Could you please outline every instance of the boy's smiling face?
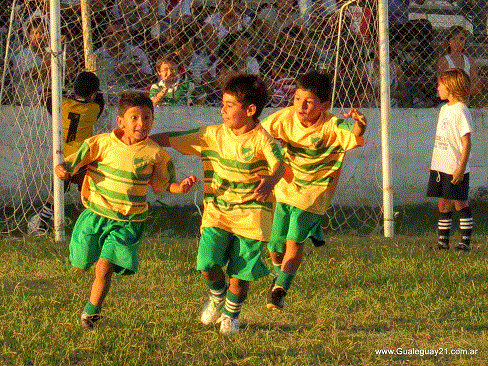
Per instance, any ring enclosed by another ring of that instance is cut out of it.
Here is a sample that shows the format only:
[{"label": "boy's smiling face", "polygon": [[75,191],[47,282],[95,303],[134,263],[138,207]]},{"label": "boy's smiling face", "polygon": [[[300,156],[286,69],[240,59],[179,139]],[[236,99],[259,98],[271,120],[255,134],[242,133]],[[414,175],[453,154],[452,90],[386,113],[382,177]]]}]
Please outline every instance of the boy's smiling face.
[{"label": "boy's smiling face", "polygon": [[321,114],[329,109],[330,105],[330,101],[321,102],[319,98],[312,91],[296,88],[293,104],[295,110],[298,118],[302,125],[307,127],[315,123],[319,118]]},{"label": "boy's smiling face", "polygon": [[237,135],[245,133],[251,130],[255,127],[256,123],[253,117],[256,112],[256,106],[252,104],[246,108],[237,99],[234,95],[228,93],[224,93],[222,99],[222,106],[221,113],[224,125],[233,131]]},{"label": "boy's smiling face", "polygon": [[166,86],[170,86],[176,83],[178,74],[178,69],[177,65],[173,63],[163,62],[162,62],[159,68],[158,73],[161,79],[165,84]]},{"label": "boy's smiling face", "polygon": [[154,119],[153,113],[149,107],[143,107],[135,106],[127,109],[123,116],[117,116],[117,124],[122,131],[122,135],[118,136],[125,144],[130,145],[137,143],[146,139],[150,132]]}]

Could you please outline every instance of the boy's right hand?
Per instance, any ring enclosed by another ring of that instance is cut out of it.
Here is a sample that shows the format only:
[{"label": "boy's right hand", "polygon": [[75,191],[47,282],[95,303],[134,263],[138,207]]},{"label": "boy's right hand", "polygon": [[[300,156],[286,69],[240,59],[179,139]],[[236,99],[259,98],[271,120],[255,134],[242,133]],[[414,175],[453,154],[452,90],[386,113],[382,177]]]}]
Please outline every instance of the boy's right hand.
[{"label": "boy's right hand", "polygon": [[55,173],[60,180],[65,180],[69,178],[70,176],[69,172],[66,170],[65,163],[63,162],[55,167]]}]

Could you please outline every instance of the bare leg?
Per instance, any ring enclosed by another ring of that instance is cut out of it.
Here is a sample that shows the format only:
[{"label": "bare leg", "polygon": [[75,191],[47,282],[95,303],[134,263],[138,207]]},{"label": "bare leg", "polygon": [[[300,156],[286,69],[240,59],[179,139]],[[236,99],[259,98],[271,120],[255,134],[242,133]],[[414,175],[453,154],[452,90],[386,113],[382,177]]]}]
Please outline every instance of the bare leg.
[{"label": "bare leg", "polygon": [[96,264],[95,271],[95,278],[92,286],[89,300],[92,305],[100,308],[110,288],[112,275],[115,269],[115,265],[107,260],[103,258],[99,258]]}]

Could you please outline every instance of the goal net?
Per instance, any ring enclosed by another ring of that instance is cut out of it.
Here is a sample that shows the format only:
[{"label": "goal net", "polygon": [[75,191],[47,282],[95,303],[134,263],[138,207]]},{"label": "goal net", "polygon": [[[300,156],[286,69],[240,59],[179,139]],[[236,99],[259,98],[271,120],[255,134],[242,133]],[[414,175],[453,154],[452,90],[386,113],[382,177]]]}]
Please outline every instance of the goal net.
[{"label": "goal net", "polygon": [[[336,196],[324,219],[324,227],[331,230],[365,233],[379,232],[382,226],[381,151],[379,115],[378,26],[377,1],[293,0],[270,1],[252,0],[93,0],[89,1],[61,0],[61,26],[63,61],[62,77],[65,95],[72,93],[75,76],[83,70],[94,71],[99,77],[106,106],[94,129],[95,133],[110,131],[115,125],[117,94],[126,89],[149,90],[160,81],[157,71],[158,59],[169,56],[176,60],[180,86],[171,90],[171,98],[163,100],[156,108],[153,132],[184,130],[221,122],[219,113],[220,85],[234,71],[260,74],[269,87],[271,99],[262,117],[291,103],[297,75],[315,69],[328,71],[333,77],[332,112],[339,116],[353,107],[360,107],[369,120],[365,146],[348,153]],[[52,179],[51,117],[46,107],[50,87],[49,2],[42,0],[13,1],[12,6],[2,10],[1,49],[2,58],[0,159],[2,168],[0,191],[0,228],[3,233],[26,233],[28,220],[39,212],[51,189]],[[396,107],[419,108],[435,107],[438,103],[435,91],[436,57],[447,28],[459,23],[472,33],[477,13],[461,4],[425,0],[422,5],[412,3],[406,19],[390,23],[390,74],[391,106]],[[398,165],[395,180],[402,192],[407,187],[405,202],[417,195],[424,196],[424,175],[409,171],[418,168],[416,158],[424,164],[430,149],[423,149],[409,157],[410,151],[402,152],[403,160],[413,160],[409,166]],[[177,171],[177,180],[192,173],[203,179],[198,158],[183,156],[170,149]],[[173,196],[149,197],[153,204],[182,205],[200,204],[202,198],[200,185],[194,193],[177,198]],[[67,201],[79,209],[79,196],[75,187],[67,196]],[[393,141],[409,141],[409,131],[403,125],[400,136],[393,136]],[[434,120],[437,111],[426,112]],[[395,11],[390,8],[390,22]],[[399,116],[409,120],[409,114]],[[484,86],[480,83],[480,96]]]}]

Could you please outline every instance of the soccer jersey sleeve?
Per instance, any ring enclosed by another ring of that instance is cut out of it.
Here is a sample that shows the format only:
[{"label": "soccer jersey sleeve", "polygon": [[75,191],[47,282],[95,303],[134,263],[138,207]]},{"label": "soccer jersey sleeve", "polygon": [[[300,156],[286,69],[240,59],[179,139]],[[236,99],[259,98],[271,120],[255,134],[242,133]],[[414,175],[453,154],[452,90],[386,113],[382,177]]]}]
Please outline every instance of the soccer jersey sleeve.
[{"label": "soccer jersey sleeve", "polygon": [[274,138],[283,140],[287,140],[283,127],[283,122],[286,121],[290,122],[293,115],[290,107],[276,112],[267,117],[263,120],[261,122],[262,127]]},{"label": "soccer jersey sleeve", "polygon": [[461,107],[459,126],[459,133],[461,137],[467,134],[472,132],[471,126],[472,124],[472,117],[470,112],[467,106],[463,105],[462,109]]},{"label": "soccer jersey sleeve", "polygon": [[71,174],[75,173],[82,167],[96,160],[98,156],[99,150],[99,141],[102,135],[98,135],[90,138],[84,141],[78,150],[64,159],[66,166],[67,171]]},{"label": "soccer jersey sleeve", "polygon": [[154,193],[159,194],[167,190],[170,184],[175,182],[175,170],[170,155],[165,151],[161,149],[161,151],[158,157],[158,163],[155,164],[153,172],[149,182],[152,188]]},{"label": "soccer jersey sleeve", "polygon": [[185,131],[171,132],[168,134],[170,146],[178,151],[183,154],[190,155],[194,155],[201,156],[202,147],[205,142],[205,135],[207,128],[203,126],[202,128]]},{"label": "soccer jersey sleeve", "polygon": [[355,136],[353,132],[354,124],[346,123],[343,119],[338,119],[335,125],[335,130],[337,135],[337,139],[342,148],[346,151],[350,150],[356,147],[364,145],[364,140],[362,136]]}]

